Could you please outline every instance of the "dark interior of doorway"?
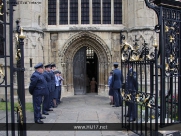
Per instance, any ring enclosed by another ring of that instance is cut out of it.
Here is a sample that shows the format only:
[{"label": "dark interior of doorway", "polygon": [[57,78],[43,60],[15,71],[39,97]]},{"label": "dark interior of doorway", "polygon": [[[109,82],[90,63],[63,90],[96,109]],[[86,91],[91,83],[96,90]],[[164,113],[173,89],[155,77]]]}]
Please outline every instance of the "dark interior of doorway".
[{"label": "dark interior of doorway", "polygon": [[98,59],[96,54],[93,49],[92,49],[88,47],[86,49],[86,72],[88,79],[87,85],[87,89],[86,92],[88,93],[92,93],[91,90],[90,81],[91,83],[92,78],[95,78],[95,80],[97,83],[95,90],[95,93],[99,92],[98,91]]}]

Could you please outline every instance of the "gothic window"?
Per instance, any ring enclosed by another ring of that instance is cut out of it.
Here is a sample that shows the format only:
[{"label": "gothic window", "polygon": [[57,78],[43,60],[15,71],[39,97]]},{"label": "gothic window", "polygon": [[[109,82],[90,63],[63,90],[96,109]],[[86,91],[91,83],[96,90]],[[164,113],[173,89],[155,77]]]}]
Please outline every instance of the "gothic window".
[{"label": "gothic window", "polygon": [[60,21],[59,19],[59,24],[68,24],[68,0],[60,0],[59,4],[60,2],[59,9],[60,9],[59,12],[60,18],[59,16]]},{"label": "gothic window", "polygon": [[122,0],[114,0],[114,24],[121,24],[122,22]]},{"label": "gothic window", "polygon": [[70,0],[70,24],[78,24],[78,0]]},{"label": "gothic window", "polygon": [[[122,0],[59,0],[59,4],[57,6],[56,4],[57,0],[48,0],[48,25],[56,25],[58,21],[60,25],[77,24],[81,23],[82,24],[90,24],[90,22],[93,24],[112,24],[110,23],[118,24],[122,24]],[[57,7],[60,10],[56,10]],[[59,11],[59,13],[56,13],[56,11]],[[59,20],[58,19],[57,21],[57,16],[59,16],[58,18]],[[91,5],[91,9],[90,7]],[[90,15],[91,13],[91,17]]]},{"label": "gothic window", "polygon": [[48,0],[48,25],[56,25],[56,0]]},{"label": "gothic window", "polygon": [[111,0],[103,0],[103,24],[111,24]]},{"label": "gothic window", "polygon": [[86,50],[86,55],[87,59],[93,59],[94,57],[94,53],[93,49],[89,48],[88,46]]},{"label": "gothic window", "polygon": [[100,0],[92,0],[93,14],[93,24],[101,24],[101,4]]},{"label": "gothic window", "polygon": [[84,24],[89,24],[89,0],[81,0],[81,23]]}]

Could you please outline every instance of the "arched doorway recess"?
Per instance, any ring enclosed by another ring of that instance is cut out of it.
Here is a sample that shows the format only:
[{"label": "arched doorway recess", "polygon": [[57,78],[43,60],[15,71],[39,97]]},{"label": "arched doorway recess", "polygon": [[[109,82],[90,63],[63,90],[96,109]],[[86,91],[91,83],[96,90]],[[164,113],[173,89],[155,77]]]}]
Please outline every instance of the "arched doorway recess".
[{"label": "arched doorway recess", "polygon": [[107,95],[107,92],[105,92],[105,88],[107,84],[107,81],[109,73],[112,67],[111,64],[111,52],[107,45],[106,44],[100,37],[93,33],[89,32],[79,32],[71,37],[64,45],[63,49],[60,51],[59,52],[60,61],[62,68],[63,66],[64,80],[64,87],[62,91],[69,93],[72,95],[74,95],[73,76],[73,60],[75,55],[81,48],[85,46],[90,48],[93,49],[97,56],[98,60],[98,72],[99,70],[98,76],[98,80],[99,84],[98,89],[98,94],[101,95]]}]

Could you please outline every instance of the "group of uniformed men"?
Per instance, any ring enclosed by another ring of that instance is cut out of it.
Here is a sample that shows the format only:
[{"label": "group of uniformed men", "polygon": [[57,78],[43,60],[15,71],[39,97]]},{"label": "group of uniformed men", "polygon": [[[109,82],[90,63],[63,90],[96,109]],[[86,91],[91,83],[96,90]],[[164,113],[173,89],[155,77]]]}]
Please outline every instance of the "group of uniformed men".
[{"label": "group of uniformed men", "polygon": [[[61,72],[57,70],[56,69],[56,65],[54,64],[48,64],[44,66],[42,63],[38,63],[38,64],[34,66],[35,70],[30,79],[29,91],[32,96],[33,100],[34,115],[34,119],[35,123],[41,124],[45,123],[40,119],[44,119],[47,117],[43,116],[42,115],[42,114],[47,115],[49,115],[48,111],[53,111],[52,107],[53,108],[55,108],[62,102],[60,101],[61,97],[61,84],[63,80],[63,79],[61,76]],[[42,105],[42,113],[41,110],[41,103]],[[44,67],[46,68],[44,70],[43,66]]]},{"label": "group of uniformed men", "polygon": [[[137,75],[135,71],[133,71],[132,65],[128,66],[129,68],[127,75],[125,85],[124,83],[124,87],[122,86],[123,84],[123,75],[121,70],[119,69],[118,68],[118,63],[114,63],[114,65],[113,65],[115,69],[114,70],[110,72],[110,76],[108,80],[108,84],[110,89],[109,92],[109,93],[111,100],[111,104],[114,104],[113,107],[117,107],[122,106],[122,98],[120,93],[120,89],[122,88],[126,90],[126,92],[135,96],[137,91],[138,91],[138,88]],[[136,104],[132,102],[127,102],[128,109],[128,113],[124,116],[127,117],[129,117],[128,122],[132,122],[136,120]]]}]

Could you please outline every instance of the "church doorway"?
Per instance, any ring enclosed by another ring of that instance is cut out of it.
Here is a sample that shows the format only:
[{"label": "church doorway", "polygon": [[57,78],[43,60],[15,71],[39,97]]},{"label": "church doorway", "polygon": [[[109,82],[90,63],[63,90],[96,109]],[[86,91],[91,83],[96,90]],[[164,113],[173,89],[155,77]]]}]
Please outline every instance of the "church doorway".
[{"label": "church doorway", "polygon": [[95,91],[92,92],[97,93],[98,91],[98,59],[96,54],[93,49],[92,49],[89,47],[87,47],[86,50],[86,67],[87,81],[86,92],[88,93],[92,93],[91,90],[91,88],[90,83],[93,78],[94,78],[94,79],[97,83],[95,87]]},{"label": "church doorway", "polygon": [[74,93],[75,95],[79,95],[89,93],[91,93],[91,88],[90,83],[93,77],[97,83],[95,87],[94,93],[97,93],[98,91],[98,58],[96,54],[92,48],[84,46],[85,47],[80,48],[76,53],[73,60],[73,77]]}]

